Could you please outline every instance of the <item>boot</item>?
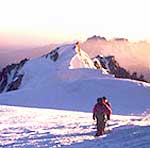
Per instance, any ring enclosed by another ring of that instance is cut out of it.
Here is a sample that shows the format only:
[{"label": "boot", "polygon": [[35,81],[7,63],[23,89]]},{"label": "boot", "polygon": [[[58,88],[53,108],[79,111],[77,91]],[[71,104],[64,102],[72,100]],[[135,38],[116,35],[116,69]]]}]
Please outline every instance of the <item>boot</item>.
[{"label": "boot", "polygon": [[98,136],[103,135],[103,131],[97,131],[95,136]]}]

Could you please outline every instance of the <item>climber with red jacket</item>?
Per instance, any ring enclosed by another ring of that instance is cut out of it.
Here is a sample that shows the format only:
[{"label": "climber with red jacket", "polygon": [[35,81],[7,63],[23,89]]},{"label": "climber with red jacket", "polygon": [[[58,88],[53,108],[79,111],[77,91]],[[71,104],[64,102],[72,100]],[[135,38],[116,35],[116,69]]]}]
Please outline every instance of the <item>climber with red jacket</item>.
[{"label": "climber with red jacket", "polygon": [[97,119],[95,120],[97,120],[97,125],[96,123],[97,127],[97,131],[96,136],[103,135],[104,133],[106,123],[107,119],[107,115],[113,114],[112,113],[112,111],[110,107],[108,106],[103,98],[99,98],[98,97],[97,102],[94,106],[93,111],[93,120]]},{"label": "climber with red jacket", "polygon": [[[104,96],[102,97],[107,105],[111,108],[111,106],[110,102],[108,102],[107,98]],[[107,120],[110,120],[110,114],[107,114]]]}]

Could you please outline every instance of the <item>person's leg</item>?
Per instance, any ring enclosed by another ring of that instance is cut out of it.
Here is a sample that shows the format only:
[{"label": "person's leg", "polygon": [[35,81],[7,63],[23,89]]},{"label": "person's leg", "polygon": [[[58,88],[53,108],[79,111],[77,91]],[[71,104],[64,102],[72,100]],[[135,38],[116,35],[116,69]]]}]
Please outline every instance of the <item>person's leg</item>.
[{"label": "person's leg", "polygon": [[105,129],[106,125],[106,122],[103,120],[101,123],[102,130],[102,134],[104,134]]},{"label": "person's leg", "polygon": [[110,115],[107,115],[107,120],[110,120]]},{"label": "person's leg", "polygon": [[103,125],[102,121],[98,118],[97,119],[97,131],[96,135],[98,136],[103,134]]}]

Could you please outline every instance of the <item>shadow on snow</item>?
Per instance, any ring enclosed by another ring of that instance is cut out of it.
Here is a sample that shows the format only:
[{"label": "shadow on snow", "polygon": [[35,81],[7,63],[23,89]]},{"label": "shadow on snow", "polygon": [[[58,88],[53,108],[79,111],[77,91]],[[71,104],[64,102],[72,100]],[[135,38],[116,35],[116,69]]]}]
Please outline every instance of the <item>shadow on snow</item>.
[{"label": "shadow on snow", "polygon": [[[18,147],[22,147],[26,148],[31,147],[29,148],[36,147],[71,147],[76,148],[85,147],[104,148],[109,147],[122,148],[126,147],[127,148],[146,148],[150,146],[150,140],[149,142],[150,136],[150,126],[144,126],[124,125],[126,126],[122,126],[115,128],[105,136],[99,137],[94,138],[95,130],[94,128],[91,132],[81,133],[69,133],[63,135],[57,134],[52,134],[51,131],[53,129],[62,129],[66,128],[64,126],[51,128],[41,129],[41,131],[35,131],[24,128],[10,128],[6,130],[7,131],[1,133],[0,139],[8,141],[7,144],[0,145],[0,147],[5,147],[3,148],[10,147],[8,148]],[[81,126],[81,128],[87,129],[94,125],[89,125],[87,126]],[[88,138],[84,138],[84,136],[89,136],[89,140]],[[63,139],[66,143],[67,144],[63,144]],[[78,141],[78,138],[81,138],[81,141]],[[11,139],[10,136],[14,138],[15,139]],[[90,137],[94,137],[91,140]],[[71,142],[70,143],[71,138],[73,138]],[[9,134],[9,137],[6,135]],[[67,142],[68,139],[68,144]]]}]

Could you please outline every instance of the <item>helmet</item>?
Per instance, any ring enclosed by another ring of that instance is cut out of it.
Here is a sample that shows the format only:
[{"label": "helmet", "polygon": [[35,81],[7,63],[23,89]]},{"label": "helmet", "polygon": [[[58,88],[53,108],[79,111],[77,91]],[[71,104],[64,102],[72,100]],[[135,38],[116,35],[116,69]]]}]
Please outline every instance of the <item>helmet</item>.
[{"label": "helmet", "polygon": [[104,96],[101,98],[106,102],[108,102],[107,98]]},{"label": "helmet", "polygon": [[106,99],[106,97],[104,96],[101,98]]},{"label": "helmet", "polygon": [[101,102],[102,100],[103,99],[99,97],[98,99],[97,97],[97,102]]}]

